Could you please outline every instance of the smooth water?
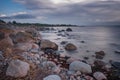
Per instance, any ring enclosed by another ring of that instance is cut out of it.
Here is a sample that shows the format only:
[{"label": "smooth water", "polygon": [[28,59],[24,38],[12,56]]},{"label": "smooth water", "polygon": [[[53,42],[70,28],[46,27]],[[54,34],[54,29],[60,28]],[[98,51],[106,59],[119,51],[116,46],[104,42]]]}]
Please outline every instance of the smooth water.
[{"label": "smooth water", "polygon": [[[106,27],[100,26],[98,27],[72,27],[70,28],[74,31],[70,32],[57,32],[60,30],[66,30],[67,27],[54,27],[55,30],[44,31],[40,31],[41,34],[43,39],[48,39],[52,41],[57,43],[59,46],[59,51],[61,51],[63,53],[68,54],[74,57],[78,58],[82,58],[86,56],[90,58],[90,59],[94,59],[94,57],[93,56],[96,51],[101,51],[101,50],[105,52],[106,54],[104,58],[105,61],[113,60],[115,61],[119,61],[120,59],[120,54],[115,53],[114,51],[118,50],[119,52],[120,50],[120,27]],[[60,45],[61,41],[67,41],[76,45],[78,49],[77,50],[77,51],[72,52],[68,52],[64,50],[64,46],[66,45]],[[85,41],[85,43],[81,43],[81,41]],[[69,34],[69,36],[67,35],[65,34]]]}]

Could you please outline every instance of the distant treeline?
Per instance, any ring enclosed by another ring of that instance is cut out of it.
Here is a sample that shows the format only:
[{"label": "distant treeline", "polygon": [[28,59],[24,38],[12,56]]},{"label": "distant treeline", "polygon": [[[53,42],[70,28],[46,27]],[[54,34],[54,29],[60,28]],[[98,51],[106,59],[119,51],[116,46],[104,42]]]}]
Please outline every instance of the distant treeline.
[{"label": "distant treeline", "polygon": [[[21,23],[14,21],[6,23],[9,24],[16,26],[42,26],[47,27],[47,26],[51,27],[60,26],[77,26],[79,25],[66,24],[48,24],[36,23]],[[5,21],[1,20],[0,19],[0,23],[5,23]]]}]

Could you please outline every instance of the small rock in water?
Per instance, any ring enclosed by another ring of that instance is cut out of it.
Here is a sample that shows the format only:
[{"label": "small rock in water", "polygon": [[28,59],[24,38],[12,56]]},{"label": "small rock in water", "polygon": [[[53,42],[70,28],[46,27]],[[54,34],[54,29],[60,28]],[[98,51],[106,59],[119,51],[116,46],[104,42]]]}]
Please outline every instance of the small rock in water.
[{"label": "small rock in water", "polygon": [[107,77],[101,72],[96,72],[92,75],[98,80],[107,80]]},{"label": "small rock in water", "polygon": [[95,52],[96,56],[97,55],[105,56],[105,52],[103,51],[98,51],[100,52]]},{"label": "small rock in water", "polygon": [[75,61],[70,64],[69,69],[72,71],[79,71],[83,73],[92,73],[92,70],[90,65],[79,61]]},{"label": "small rock in water", "polygon": [[71,32],[73,30],[71,28],[67,28],[66,31]]},{"label": "small rock in water", "polygon": [[50,75],[44,78],[42,79],[45,80],[61,80],[61,78],[57,75]]},{"label": "small rock in water", "polygon": [[103,59],[105,55],[105,52],[103,51],[98,51],[100,52],[95,52],[97,60],[98,59]]},{"label": "small rock in water", "polygon": [[7,76],[11,76],[17,78],[18,77],[22,77],[26,76],[28,71],[29,71],[30,68],[28,63],[18,60],[12,60],[9,64],[8,68],[7,69],[6,74]]},{"label": "small rock in water", "polygon": [[66,50],[68,51],[72,51],[77,50],[77,48],[74,44],[70,43],[68,43],[65,47]]},{"label": "small rock in water", "polygon": [[113,52],[120,54],[120,51],[116,50],[116,51]]},{"label": "small rock in water", "polygon": [[81,41],[81,43],[85,43],[85,41]]},{"label": "small rock in water", "polygon": [[67,41],[62,41],[61,44],[63,45],[67,43]]}]

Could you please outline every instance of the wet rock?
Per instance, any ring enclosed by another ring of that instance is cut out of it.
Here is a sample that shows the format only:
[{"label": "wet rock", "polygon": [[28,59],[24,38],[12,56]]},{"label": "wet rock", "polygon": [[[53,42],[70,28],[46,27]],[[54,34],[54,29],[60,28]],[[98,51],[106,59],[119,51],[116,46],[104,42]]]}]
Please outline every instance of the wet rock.
[{"label": "wet rock", "polygon": [[100,60],[95,60],[94,63],[97,67],[98,66],[102,67],[106,65],[106,63],[104,61]]},{"label": "wet rock", "polygon": [[7,67],[6,75],[9,76],[17,78],[18,77],[22,77],[26,76],[30,68],[28,63],[18,60],[12,60],[9,64],[8,69]]},{"label": "wet rock", "polygon": [[55,51],[52,49],[46,49],[44,50],[45,54],[53,54]]},{"label": "wet rock", "polygon": [[50,61],[45,61],[41,64],[44,69],[49,69],[54,70],[57,66],[54,62]]},{"label": "wet rock", "polygon": [[120,54],[120,51],[119,50],[117,50],[113,52]]},{"label": "wet rock", "polygon": [[70,70],[73,71],[79,71],[83,73],[92,73],[92,71],[91,66],[85,63],[79,61],[75,61],[71,63],[69,67]]},{"label": "wet rock", "polygon": [[13,43],[11,38],[9,37],[7,37],[3,39],[0,41],[0,50],[2,50],[13,47],[14,44]]},{"label": "wet rock", "polygon": [[120,70],[120,62],[111,62],[112,66],[115,68]]},{"label": "wet rock", "polygon": [[77,50],[77,48],[74,44],[70,43],[68,43],[65,47],[66,50],[68,51],[72,51]]},{"label": "wet rock", "polygon": [[54,49],[52,50],[57,50],[58,49],[58,45],[55,43],[51,41],[47,40],[42,40],[40,46],[42,50],[45,50],[47,48]]},{"label": "wet rock", "polygon": [[81,41],[81,43],[85,43],[85,41]]},{"label": "wet rock", "polygon": [[100,52],[95,52],[97,60],[98,59],[103,59],[105,55],[105,52],[103,51],[98,51]]},{"label": "wet rock", "polygon": [[28,33],[24,32],[19,32],[15,34],[11,34],[10,36],[12,39],[14,43],[19,43],[30,42],[34,42],[34,39],[32,35]]},{"label": "wet rock", "polygon": [[5,34],[2,32],[0,32],[0,40],[1,40],[5,38]]},{"label": "wet rock", "polygon": [[42,80],[61,80],[61,78],[57,75],[50,75],[46,77]]},{"label": "wet rock", "polygon": [[61,44],[62,45],[66,44],[68,42],[66,41],[62,41]]},{"label": "wet rock", "polygon": [[95,52],[96,56],[97,55],[105,56],[105,52],[103,51],[98,51],[100,52]]},{"label": "wet rock", "polygon": [[87,60],[90,58],[86,56],[85,55],[84,59]]},{"label": "wet rock", "polygon": [[96,72],[92,75],[98,80],[107,80],[107,77],[101,72]]},{"label": "wet rock", "polygon": [[71,32],[73,30],[71,28],[67,28],[66,31]]}]

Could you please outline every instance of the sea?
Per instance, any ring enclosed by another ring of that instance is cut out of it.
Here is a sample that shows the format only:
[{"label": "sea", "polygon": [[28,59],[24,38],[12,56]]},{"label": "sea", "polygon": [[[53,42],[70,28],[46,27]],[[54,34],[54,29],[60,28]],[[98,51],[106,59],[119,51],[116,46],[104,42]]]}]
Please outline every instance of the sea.
[{"label": "sea", "polygon": [[[77,27],[63,27],[65,26],[61,27],[57,27],[58,26],[54,27],[50,27],[50,29],[48,30],[40,31],[40,33],[43,39],[47,39],[54,42],[58,45],[59,45],[59,53],[63,54],[77,58],[84,59],[84,57],[88,57],[89,59],[88,61],[92,63],[96,58],[95,57],[95,52],[102,51],[104,51],[106,55],[105,56],[103,59],[104,61],[109,62],[111,60],[116,61],[120,61],[120,53],[114,53],[116,52],[114,51],[118,51],[120,52],[120,26],[93,26]],[[77,50],[75,51],[67,51],[64,49],[65,45],[66,44],[61,44],[62,41],[64,41],[68,43],[72,43],[76,45],[77,46]],[[72,30],[71,32],[67,32],[66,30],[67,28],[71,28]]]}]

